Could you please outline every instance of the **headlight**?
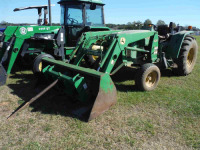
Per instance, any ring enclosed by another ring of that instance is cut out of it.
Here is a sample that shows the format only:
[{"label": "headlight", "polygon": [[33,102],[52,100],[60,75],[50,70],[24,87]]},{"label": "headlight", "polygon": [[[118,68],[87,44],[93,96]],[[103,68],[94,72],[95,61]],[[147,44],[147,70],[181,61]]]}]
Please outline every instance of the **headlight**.
[{"label": "headlight", "polygon": [[55,35],[56,34],[48,34],[42,33],[44,34],[36,33],[34,36],[34,38],[39,39],[52,40],[54,39]]}]

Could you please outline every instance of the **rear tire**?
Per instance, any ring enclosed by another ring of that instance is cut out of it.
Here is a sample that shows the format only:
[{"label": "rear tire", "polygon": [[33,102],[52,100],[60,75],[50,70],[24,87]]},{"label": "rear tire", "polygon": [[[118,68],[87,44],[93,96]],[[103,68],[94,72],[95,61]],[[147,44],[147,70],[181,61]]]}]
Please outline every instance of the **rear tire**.
[{"label": "rear tire", "polygon": [[33,73],[37,76],[41,74],[42,70],[44,67],[42,63],[42,59],[45,57],[52,58],[50,59],[55,59],[52,55],[48,54],[41,54],[37,56],[34,61],[33,68]]},{"label": "rear tire", "polygon": [[198,51],[198,46],[196,40],[189,36],[186,36],[183,42],[178,59],[177,59],[173,61],[177,64],[177,68],[173,69],[173,72],[177,75],[185,76],[191,73],[193,70],[196,63]]},{"label": "rear tire", "polygon": [[135,79],[136,86],[139,90],[144,91],[151,91],[155,89],[157,87],[160,80],[160,76],[161,76],[160,70],[156,65],[149,63],[143,65],[142,66],[138,71],[136,75],[136,81]]}]

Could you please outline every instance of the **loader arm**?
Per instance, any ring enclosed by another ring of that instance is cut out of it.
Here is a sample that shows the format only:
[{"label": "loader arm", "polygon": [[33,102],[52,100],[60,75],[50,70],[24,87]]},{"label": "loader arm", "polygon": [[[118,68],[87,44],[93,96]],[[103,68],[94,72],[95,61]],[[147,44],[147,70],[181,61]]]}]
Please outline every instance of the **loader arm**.
[{"label": "loader arm", "polygon": [[[124,59],[120,61],[123,62],[127,65],[126,62],[127,62],[126,57],[126,50],[130,48],[133,52],[139,50],[135,48],[131,49],[130,45],[141,40],[145,39],[150,43],[149,40],[153,44],[146,44],[149,46],[149,51],[147,51],[143,49],[141,49],[141,51],[146,52],[148,52],[149,56],[149,60],[150,62],[154,62],[157,60],[158,56],[158,36],[157,32],[144,30],[145,31],[113,31],[99,32],[95,33],[95,32],[84,33],[84,37],[80,38],[84,41],[79,41],[80,45],[75,49],[78,49],[77,56],[77,57],[74,64],[75,65],[79,66],[81,62],[85,55],[92,55],[96,56],[101,57],[101,61],[99,63],[99,68],[95,68],[103,72],[109,74],[110,74],[118,59],[121,54]],[[95,51],[91,49],[92,45],[94,45],[100,41],[102,42],[97,46],[103,47],[104,46],[106,50],[100,51],[102,50],[96,51]],[[131,58],[134,59],[138,59],[135,57]]]}]

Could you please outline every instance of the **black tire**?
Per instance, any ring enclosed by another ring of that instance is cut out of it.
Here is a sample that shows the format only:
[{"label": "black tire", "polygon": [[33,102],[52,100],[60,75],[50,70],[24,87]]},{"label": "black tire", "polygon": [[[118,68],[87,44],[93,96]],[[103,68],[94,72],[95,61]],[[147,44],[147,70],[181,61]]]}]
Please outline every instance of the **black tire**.
[{"label": "black tire", "polygon": [[143,65],[142,66],[138,71],[136,75],[136,81],[135,79],[136,87],[139,89],[137,90],[144,91],[151,91],[155,89],[157,87],[160,80],[160,76],[161,76],[160,70],[156,65],[149,63]]},{"label": "black tire", "polygon": [[33,73],[36,75],[42,74],[41,73],[40,63],[42,62],[42,58],[47,57],[52,59],[56,59],[54,57],[49,54],[41,54],[37,56],[34,61],[33,68]]},{"label": "black tire", "polygon": [[174,68],[173,70],[174,74],[182,76],[185,76],[191,73],[193,70],[196,63],[198,51],[198,46],[196,41],[193,37],[187,36],[186,36],[183,42],[178,59],[176,59],[173,61],[177,64],[177,68]]}]

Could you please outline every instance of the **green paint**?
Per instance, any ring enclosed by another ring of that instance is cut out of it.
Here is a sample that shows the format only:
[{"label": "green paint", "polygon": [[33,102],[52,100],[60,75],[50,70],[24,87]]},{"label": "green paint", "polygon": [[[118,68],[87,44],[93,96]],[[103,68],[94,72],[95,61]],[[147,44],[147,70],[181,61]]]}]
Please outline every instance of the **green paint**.
[{"label": "green paint", "polygon": [[[4,37],[5,35],[4,39],[4,42],[7,42],[11,39],[15,32],[17,28],[17,26],[9,26],[9,28],[8,26],[4,32]],[[4,47],[3,46],[0,52],[0,60],[1,60],[5,51],[5,45],[3,45]]]},{"label": "green paint", "polygon": [[181,31],[183,32],[179,32],[172,36],[172,38],[171,38],[165,51],[166,51],[166,58],[170,59],[171,58],[178,58],[182,44],[185,37],[190,34],[194,32],[192,31]]},{"label": "green paint", "polygon": [[113,83],[111,78],[109,74],[105,74],[101,77],[100,82],[100,88],[106,93],[113,92],[115,85]]},{"label": "green paint", "polygon": [[[59,26],[17,26],[19,27],[14,26],[10,26],[8,27],[7,27],[4,34],[5,34],[5,37],[4,42],[9,42],[9,41],[14,35],[16,38],[16,39],[10,51],[11,51],[11,56],[9,62],[9,64],[7,70],[7,74],[10,74],[11,71],[19,53],[21,50],[23,44],[26,39],[29,39],[35,35],[33,34],[40,33],[54,33],[56,34],[61,27]],[[1,59],[7,48],[5,45],[1,50],[0,55],[0,59]],[[36,49],[38,46],[33,44]],[[41,45],[39,46],[41,47],[43,46]],[[31,46],[31,43],[30,44]]]},{"label": "green paint", "polygon": [[[65,63],[61,61],[58,61],[47,58],[43,58],[43,61],[49,62],[49,64],[54,65],[52,66],[54,67],[48,66],[44,69],[43,68],[43,73],[44,73],[48,80],[50,80],[59,78],[60,82],[64,82],[62,83],[66,86],[61,90],[64,90],[66,94],[73,96],[74,96],[82,102],[86,102],[92,95],[89,95],[92,93],[88,93],[88,92],[90,85],[87,84],[86,80],[88,77],[94,81],[95,82],[91,84],[95,84],[96,82],[96,81],[100,81],[98,82],[97,83],[100,85],[96,85],[94,86],[99,86],[99,91],[100,89],[105,92],[103,93],[108,93],[113,91],[115,87],[109,74],[107,74],[90,69],[77,66],[70,64]],[[72,76],[66,72],[68,69],[69,73],[71,71],[76,72],[78,73],[74,76]],[[62,67],[62,69],[59,69],[59,67]]]},{"label": "green paint", "polygon": [[[43,73],[47,76],[48,80],[53,78],[54,80],[58,78],[65,85],[63,90],[69,95],[74,95],[74,91],[76,91],[76,98],[83,102],[92,95],[88,94],[87,96],[88,91],[87,86],[90,91],[92,87],[86,83],[96,84],[94,86],[99,86],[98,89],[105,94],[111,93],[115,92],[115,86],[110,76],[110,74],[118,60],[122,62],[126,61],[127,64],[132,62],[133,63],[137,63],[137,53],[148,53],[152,62],[158,57],[153,56],[155,48],[158,44],[158,34],[154,31],[143,30],[141,31],[112,31],[92,32],[88,32],[83,34],[74,51],[71,58],[74,58],[74,64],[71,64],[56,60],[49,59],[47,58],[43,58],[43,61],[48,62],[52,67],[44,68]],[[81,63],[83,60],[85,55],[94,55],[102,57],[99,65],[100,71],[97,71],[97,68],[93,69],[81,67]],[[127,58],[127,54],[123,52],[128,48],[136,52],[135,55],[131,55],[132,58]],[[94,52],[91,48],[93,44],[105,47],[103,51],[99,50]],[[144,46],[148,46],[149,43],[150,50],[144,50]],[[148,42],[152,38],[154,42],[152,43]],[[124,57],[119,57],[121,55]],[[143,45],[143,49],[141,48]]]},{"label": "green paint", "polygon": [[151,51],[151,60],[153,64],[156,60],[157,60],[159,52],[158,48],[158,44],[159,38],[158,40],[158,35],[156,32],[153,38],[152,46]]}]

